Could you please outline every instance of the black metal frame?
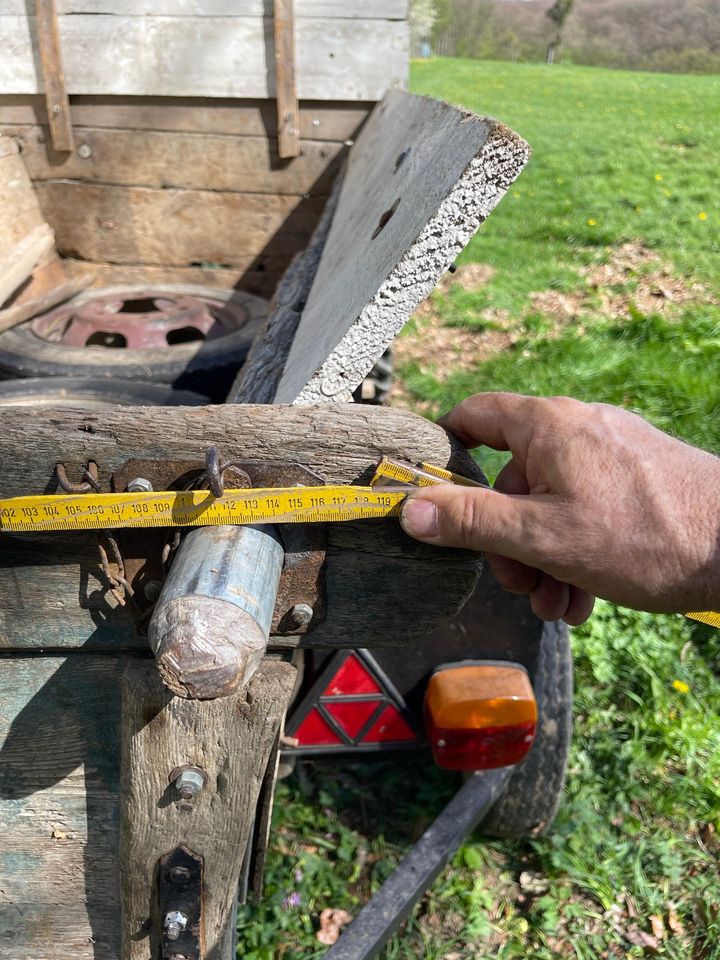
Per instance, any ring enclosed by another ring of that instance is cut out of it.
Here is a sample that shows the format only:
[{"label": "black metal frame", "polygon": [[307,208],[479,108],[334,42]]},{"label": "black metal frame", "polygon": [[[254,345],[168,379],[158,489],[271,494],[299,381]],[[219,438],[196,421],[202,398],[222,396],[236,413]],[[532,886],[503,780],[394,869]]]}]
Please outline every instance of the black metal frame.
[{"label": "black metal frame", "polygon": [[324,954],[324,960],[372,960],[387,943],[465,839],[482,820],[502,793],[514,767],[506,767],[474,774],[469,778],[375,895],[369,901],[340,937],[339,941]]}]

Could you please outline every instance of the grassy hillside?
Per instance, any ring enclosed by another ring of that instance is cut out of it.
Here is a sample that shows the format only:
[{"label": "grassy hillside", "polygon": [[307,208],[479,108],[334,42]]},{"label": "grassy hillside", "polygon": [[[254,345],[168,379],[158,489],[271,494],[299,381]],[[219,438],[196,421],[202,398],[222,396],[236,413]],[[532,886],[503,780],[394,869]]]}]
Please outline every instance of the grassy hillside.
[{"label": "grassy hillside", "polygon": [[[402,376],[398,401],[434,415],[472,391],[497,388],[607,400],[639,409],[655,422],[713,450],[720,451],[720,278],[720,214],[716,193],[720,80],[455,61],[435,61],[414,66],[413,88],[500,117],[524,135],[535,149],[530,166],[460,259],[460,267],[422,309],[398,345]],[[529,843],[486,843],[479,835],[466,844],[385,956],[397,959],[644,957],[710,960],[720,957],[720,682],[720,634],[675,617],[640,615],[601,604],[589,624],[575,632],[576,729],[565,801],[551,835]],[[450,796],[457,782],[424,763],[315,765],[281,784],[265,902],[241,912],[239,955],[251,960],[305,960],[323,955],[315,934],[322,909],[345,909],[353,913]],[[482,450],[480,460],[496,470],[499,460]]]}]

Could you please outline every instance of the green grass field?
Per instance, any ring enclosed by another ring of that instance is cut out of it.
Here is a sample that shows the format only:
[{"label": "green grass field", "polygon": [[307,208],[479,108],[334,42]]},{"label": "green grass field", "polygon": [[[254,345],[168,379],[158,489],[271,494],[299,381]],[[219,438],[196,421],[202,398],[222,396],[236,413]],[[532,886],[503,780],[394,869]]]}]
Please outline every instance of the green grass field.
[{"label": "green grass field", "polygon": [[[492,388],[571,396],[624,404],[690,441],[720,452],[720,206],[716,195],[720,147],[720,78],[621,73],[580,68],[438,60],[414,65],[412,88],[500,118],[526,137],[535,151],[529,166],[459,260],[459,272],[438,291],[399,341],[401,401],[434,416],[471,392]],[[620,610],[601,602],[589,624],[574,633],[576,669],[576,729],[565,800],[551,835],[532,842],[486,843],[479,835],[465,846],[387,952],[386,958],[659,957],[705,960],[720,957],[720,634],[676,617],[660,617]],[[374,765],[315,765],[281,784],[265,902],[241,910],[239,955],[249,960],[301,960],[323,954],[315,935],[323,908],[357,909],[450,796],[457,783],[423,763]],[[540,875],[542,892],[521,889],[520,874],[531,869]],[[482,450],[478,456],[491,473],[498,469],[498,456]]]}]

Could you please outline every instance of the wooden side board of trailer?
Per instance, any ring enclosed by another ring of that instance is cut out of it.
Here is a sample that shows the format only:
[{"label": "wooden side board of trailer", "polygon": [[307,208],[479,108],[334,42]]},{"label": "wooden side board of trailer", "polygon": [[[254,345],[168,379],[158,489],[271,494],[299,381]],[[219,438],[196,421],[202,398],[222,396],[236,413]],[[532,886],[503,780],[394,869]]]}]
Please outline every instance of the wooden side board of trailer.
[{"label": "wooden side board of trailer", "polygon": [[41,202],[42,214],[34,200],[35,217],[44,215],[56,233],[56,243],[73,276],[92,276],[95,285],[141,282],[187,282],[242,288],[269,298],[292,258],[307,245],[344,154],[368,115],[370,104],[306,102],[300,105],[300,156],[285,161],[278,158],[276,117],[272,102],[215,99],[72,97],[76,150],[66,154],[52,150],[44,99],[37,96],[0,96],[0,134],[17,143]]}]

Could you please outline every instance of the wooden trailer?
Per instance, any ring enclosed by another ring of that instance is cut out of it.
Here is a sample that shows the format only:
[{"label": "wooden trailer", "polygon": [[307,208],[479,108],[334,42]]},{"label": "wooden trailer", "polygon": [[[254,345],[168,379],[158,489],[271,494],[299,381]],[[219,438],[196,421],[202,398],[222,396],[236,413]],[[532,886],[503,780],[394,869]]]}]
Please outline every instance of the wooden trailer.
[{"label": "wooden trailer", "polygon": [[[0,432],[0,499],[59,490],[62,478],[104,491],[168,487],[212,464],[216,445],[226,461],[238,461],[252,484],[366,483],[381,455],[428,461],[479,476],[469,456],[438,427],[401,411],[344,404],[365,374],[505,192],[528,158],[527,144],[502,125],[405,92],[408,40],[406,0],[295,0],[205,0],[0,0],[0,192],[27,197],[26,205],[0,215],[0,233],[17,241],[46,218],[57,241],[13,303],[36,309],[47,291],[65,283],[194,282],[274,297],[269,315],[225,405],[87,410],[9,409]],[[413,544],[392,520],[366,525],[329,524],[293,539],[270,527],[196,530],[181,545],[159,598],[146,587],[163,575],[164,537],[126,530],[117,553],[88,533],[0,534],[0,941],[7,960],[228,960],[232,954],[235,892],[251,834],[267,821],[281,721],[295,685],[294,648],[410,643],[457,611],[479,575],[476,556]],[[268,570],[251,607],[242,589],[248,568]],[[179,597],[195,617],[192,623],[167,612]],[[260,641],[242,625],[266,616]],[[123,604],[124,581],[146,600]],[[291,615],[300,604],[311,611],[302,622]],[[28,170],[39,206],[30,192],[19,163]]]}]

